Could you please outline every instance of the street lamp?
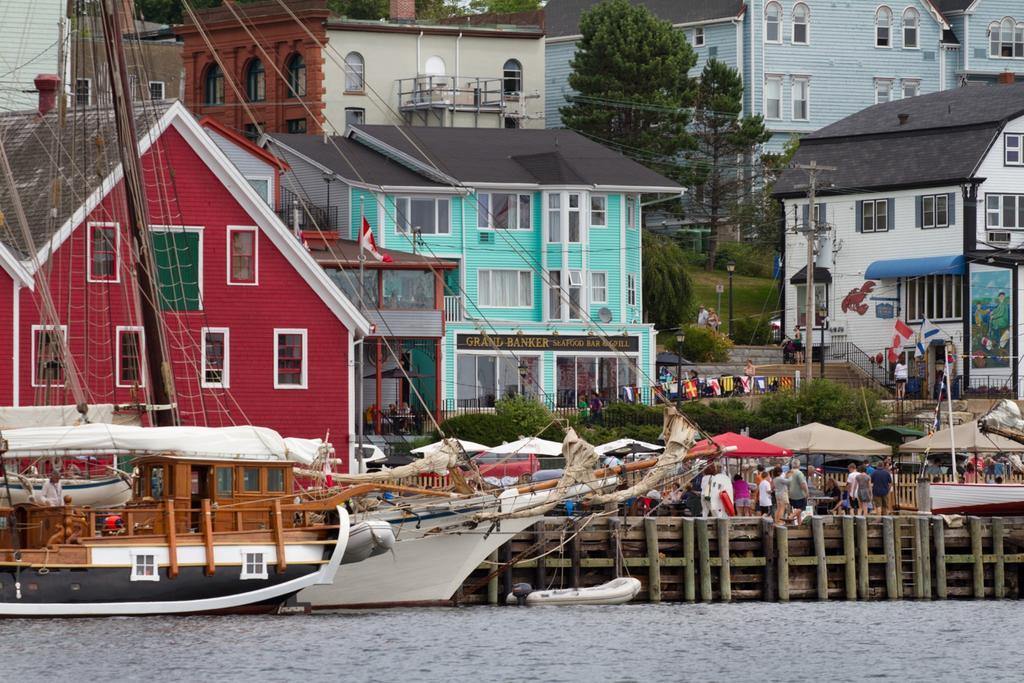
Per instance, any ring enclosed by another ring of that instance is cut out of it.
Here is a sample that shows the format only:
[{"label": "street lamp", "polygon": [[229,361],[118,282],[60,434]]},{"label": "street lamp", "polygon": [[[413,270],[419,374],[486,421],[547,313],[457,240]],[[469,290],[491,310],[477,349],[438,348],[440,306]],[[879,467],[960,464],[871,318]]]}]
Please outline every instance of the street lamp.
[{"label": "street lamp", "polygon": [[681,330],[676,334],[677,348],[677,399],[682,401],[682,349],[685,338],[685,333]]},{"label": "street lamp", "polygon": [[525,360],[520,360],[520,361],[517,367],[520,379],[520,395],[526,396],[526,391],[525,391],[527,379],[529,372],[529,367]]},{"label": "street lamp", "polygon": [[729,284],[729,309],[728,313],[729,323],[729,337],[732,338],[733,332],[733,326],[734,322],[733,317],[733,276],[735,269],[735,263],[730,260],[726,266],[728,272]]}]

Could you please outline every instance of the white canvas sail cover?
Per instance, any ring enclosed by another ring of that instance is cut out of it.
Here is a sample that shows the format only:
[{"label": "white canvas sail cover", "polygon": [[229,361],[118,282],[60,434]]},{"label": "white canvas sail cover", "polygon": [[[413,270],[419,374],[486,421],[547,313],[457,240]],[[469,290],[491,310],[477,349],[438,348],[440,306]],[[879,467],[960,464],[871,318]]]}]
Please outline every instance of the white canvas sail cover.
[{"label": "white canvas sail cover", "polygon": [[266,460],[284,460],[307,464],[312,463],[324,441],[319,439],[285,438],[272,429],[252,426],[240,426],[219,428],[197,427],[145,427],[104,424],[87,424],[67,427],[40,427],[4,430],[2,434],[9,444],[5,458],[44,457],[69,457],[89,455],[134,455],[171,454],[185,457]]},{"label": "white canvas sail cover", "polygon": [[140,424],[140,417],[138,413],[116,413],[114,404],[89,404],[85,421],[74,405],[44,406],[0,406],[0,430],[34,427],[61,426],[70,426],[88,423],[121,424]]}]

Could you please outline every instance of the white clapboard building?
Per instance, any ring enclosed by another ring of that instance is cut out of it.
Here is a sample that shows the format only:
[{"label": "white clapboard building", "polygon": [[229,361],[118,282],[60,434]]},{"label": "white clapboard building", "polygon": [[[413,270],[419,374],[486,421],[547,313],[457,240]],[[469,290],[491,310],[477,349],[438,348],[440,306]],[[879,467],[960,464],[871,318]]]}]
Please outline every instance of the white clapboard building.
[{"label": "white clapboard building", "polygon": [[[951,341],[956,392],[966,396],[1023,395],[1024,389],[1019,365],[1021,316],[1024,299],[1019,271],[1024,261],[1024,84],[1005,83],[989,86],[975,86],[874,105],[803,138],[792,169],[784,173],[774,191],[785,207],[783,330],[792,336],[795,327],[805,325],[807,250],[802,226],[808,224],[808,165],[835,169],[817,172],[819,235],[816,241],[814,346],[824,341],[827,356],[860,362],[879,359],[891,378],[891,353],[898,321],[906,322],[915,335],[894,340],[896,353],[905,352],[910,364],[909,395],[932,396],[943,365],[943,344]],[[931,338],[922,357],[915,358],[916,337],[927,319],[942,331]]]}]

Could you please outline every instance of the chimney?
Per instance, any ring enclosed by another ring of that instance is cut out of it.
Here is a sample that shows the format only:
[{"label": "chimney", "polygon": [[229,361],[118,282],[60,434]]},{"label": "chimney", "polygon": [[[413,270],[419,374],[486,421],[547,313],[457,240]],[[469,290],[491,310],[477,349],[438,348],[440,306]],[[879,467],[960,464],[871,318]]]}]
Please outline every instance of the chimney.
[{"label": "chimney", "polygon": [[389,17],[391,21],[407,23],[412,23],[416,20],[415,0],[390,0],[389,9]]},{"label": "chimney", "polygon": [[1000,73],[997,79],[998,84],[1011,85],[1015,83],[1015,73],[1011,71],[1007,70]]},{"label": "chimney", "polygon": [[910,115],[906,113],[899,113],[898,115],[899,125],[905,125],[909,119]]},{"label": "chimney", "polygon": [[33,80],[39,95],[38,100],[38,112],[40,116],[43,116],[55,108],[57,94],[60,84],[60,79],[57,75],[51,74],[40,74]]}]

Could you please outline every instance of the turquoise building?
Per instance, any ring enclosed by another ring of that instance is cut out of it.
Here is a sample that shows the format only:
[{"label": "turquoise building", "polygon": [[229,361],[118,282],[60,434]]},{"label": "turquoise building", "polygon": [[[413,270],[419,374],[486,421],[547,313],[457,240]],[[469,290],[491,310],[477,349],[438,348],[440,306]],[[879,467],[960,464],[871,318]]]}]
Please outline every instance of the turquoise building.
[{"label": "turquoise building", "polygon": [[[893,3],[859,0],[839,3],[814,0],[704,0],[700,2],[679,2],[672,0],[636,0],[685,33],[699,58],[691,74],[698,75],[708,59],[715,58],[737,69],[745,81],[745,112],[762,115],[774,136],[766,147],[777,151],[791,136],[807,134],[872,105],[968,85],[993,83],[1002,74],[1024,75],[1024,4],[1017,0],[903,0]],[[558,110],[572,93],[568,85],[569,67],[579,39],[579,16],[599,0],[550,0],[546,6],[545,118],[547,127],[561,126]]]},{"label": "turquoise building", "polygon": [[[414,253],[423,261],[446,265],[433,270],[439,308],[443,308],[436,400],[444,411],[490,407],[500,397],[516,394],[535,396],[553,407],[573,407],[596,392],[605,400],[633,400],[648,395],[654,377],[655,329],[643,319],[641,217],[643,196],[681,194],[679,185],[576,133],[552,130],[441,128],[406,129],[394,126],[352,126],[343,137],[273,135],[268,146],[291,165],[282,182],[282,193],[299,194],[303,204],[316,206],[325,223],[344,238],[357,240],[365,220],[381,250]],[[414,284],[410,281],[378,294],[382,307],[400,312],[405,302],[425,301],[428,277]],[[412,366],[414,381],[430,369]]]}]

